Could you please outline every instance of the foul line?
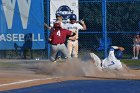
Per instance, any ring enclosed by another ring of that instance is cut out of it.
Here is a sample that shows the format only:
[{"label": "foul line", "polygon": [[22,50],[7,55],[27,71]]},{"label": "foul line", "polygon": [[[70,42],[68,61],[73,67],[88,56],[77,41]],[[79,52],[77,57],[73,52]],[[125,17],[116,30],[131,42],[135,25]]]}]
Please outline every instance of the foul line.
[{"label": "foul line", "polygon": [[54,78],[50,78],[38,79],[26,80],[24,80],[22,81],[9,83],[5,84],[1,84],[0,87],[13,85],[20,84],[27,83],[35,81],[46,80],[55,79],[62,78],[60,77],[52,77]]}]

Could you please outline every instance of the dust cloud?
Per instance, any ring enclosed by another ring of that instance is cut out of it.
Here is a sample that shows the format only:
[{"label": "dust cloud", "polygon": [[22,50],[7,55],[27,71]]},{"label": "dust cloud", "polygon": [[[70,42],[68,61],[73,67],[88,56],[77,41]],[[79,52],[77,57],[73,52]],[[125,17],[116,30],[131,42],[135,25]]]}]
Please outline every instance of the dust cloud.
[{"label": "dust cloud", "polygon": [[66,62],[59,62],[55,63],[51,62],[43,63],[36,64],[35,67],[38,69],[37,72],[38,73],[50,75],[63,76],[85,76],[87,74],[92,74],[94,70],[94,68],[95,68],[93,63],[89,62],[84,62],[78,59],[74,59],[70,60]]},{"label": "dust cloud", "polygon": [[55,76],[82,76],[86,77],[101,78],[122,78],[125,72],[126,73],[127,73],[126,69],[125,71],[101,71],[97,68],[92,60],[89,60],[91,59],[84,61],[86,60],[78,59],[72,59],[66,62],[59,62],[59,61],[56,63],[51,62],[41,63],[36,64],[35,67],[37,68],[36,73],[41,74],[43,74]]}]

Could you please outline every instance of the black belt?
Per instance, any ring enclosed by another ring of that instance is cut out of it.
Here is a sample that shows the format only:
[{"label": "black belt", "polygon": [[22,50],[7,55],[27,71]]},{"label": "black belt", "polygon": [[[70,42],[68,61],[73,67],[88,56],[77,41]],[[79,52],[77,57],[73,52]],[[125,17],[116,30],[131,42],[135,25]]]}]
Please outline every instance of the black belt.
[{"label": "black belt", "polygon": [[68,39],[68,40],[75,41],[79,39],[74,40]]},{"label": "black belt", "polygon": [[[60,43],[60,45],[63,44],[65,43]],[[59,45],[57,44],[51,44],[54,45]]]}]

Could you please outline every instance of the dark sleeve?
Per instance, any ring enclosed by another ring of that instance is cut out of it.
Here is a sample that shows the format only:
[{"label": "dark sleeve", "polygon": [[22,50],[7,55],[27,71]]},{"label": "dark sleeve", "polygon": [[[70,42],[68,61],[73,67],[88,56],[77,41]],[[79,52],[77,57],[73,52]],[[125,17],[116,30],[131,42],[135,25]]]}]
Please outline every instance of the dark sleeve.
[{"label": "dark sleeve", "polygon": [[50,34],[49,38],[52,39],[53,35],[53,30]]},{"label": "dark sleeve", "polygon": [[[49,36],[48,43],[52,44],[53,32],[51,32]],[[52,41],[49,40],[50,38],[51,40]]]}]

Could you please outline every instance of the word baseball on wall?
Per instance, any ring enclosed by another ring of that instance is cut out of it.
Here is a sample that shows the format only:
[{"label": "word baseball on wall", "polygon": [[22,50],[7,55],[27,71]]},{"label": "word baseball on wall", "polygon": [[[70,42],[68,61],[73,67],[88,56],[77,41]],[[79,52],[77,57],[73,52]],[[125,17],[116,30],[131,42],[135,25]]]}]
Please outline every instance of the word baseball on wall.
[{"label": "word baseball on wall", "polygon": [[5,50],[14,49],[14,45],[15,43],[21,46],[25,43],[25,36],[29,35],[30,36],[29,34],[31,34],[31,38],[33,49],[43,49],[45,48],[44,33],[44,13],[43,4],[43,0],[0,0],[0,50]]}]

